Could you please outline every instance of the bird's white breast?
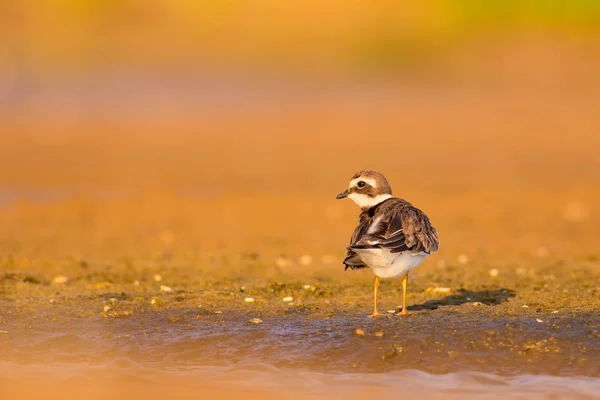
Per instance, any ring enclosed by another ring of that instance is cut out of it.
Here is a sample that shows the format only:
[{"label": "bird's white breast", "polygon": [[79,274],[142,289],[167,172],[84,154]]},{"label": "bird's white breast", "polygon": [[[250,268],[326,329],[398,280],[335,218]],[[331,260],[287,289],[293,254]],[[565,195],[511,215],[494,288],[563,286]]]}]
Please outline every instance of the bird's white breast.
[{"label": "bird's white breast", "polygon": [[414,254],[408,251],[399,253],[391,253],[389,249],[356,249],[355,252],[360,256],[362,260],[368,267],[372,269],[376,276],[383,278],[392,278],[405,275],[421,264],[428,254],[422,252]]}]

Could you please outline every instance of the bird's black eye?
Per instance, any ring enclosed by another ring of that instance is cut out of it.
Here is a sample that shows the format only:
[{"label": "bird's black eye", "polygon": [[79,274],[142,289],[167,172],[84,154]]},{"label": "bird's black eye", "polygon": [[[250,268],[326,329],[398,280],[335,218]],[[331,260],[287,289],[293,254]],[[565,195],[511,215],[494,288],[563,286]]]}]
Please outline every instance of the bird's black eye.
[{"label": "bird's black eye", "polygon": [[363,181],[359,181],[357,184],[358,187],[361,188],[366,186],[366,183]]}]

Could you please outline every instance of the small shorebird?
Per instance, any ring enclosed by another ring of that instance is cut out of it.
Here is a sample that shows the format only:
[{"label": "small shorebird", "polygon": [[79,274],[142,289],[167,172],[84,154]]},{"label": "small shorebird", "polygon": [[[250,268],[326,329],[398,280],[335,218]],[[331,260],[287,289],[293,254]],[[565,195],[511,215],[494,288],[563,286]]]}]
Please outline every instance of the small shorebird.
[{"label": "small shorebird", "polygon": [[438,233],[424,213],[406,201],[392,196],[392,190],[386,179],[381,173],[374,171],[360,171],[351,178],[348,189],[337,195],[336,199],[351,198],[361,209],[359,223],[354,232],[344,260],[345,268],[358,269],[368,267],[374,272],[374,310],[371,318],[380,315],[377,310],[377,296],[380,278],[392,278],[402,276],[403,306],[400,314],[406,315],[406,286],[409,272],[421,264],[427,256],[438,250]]}]

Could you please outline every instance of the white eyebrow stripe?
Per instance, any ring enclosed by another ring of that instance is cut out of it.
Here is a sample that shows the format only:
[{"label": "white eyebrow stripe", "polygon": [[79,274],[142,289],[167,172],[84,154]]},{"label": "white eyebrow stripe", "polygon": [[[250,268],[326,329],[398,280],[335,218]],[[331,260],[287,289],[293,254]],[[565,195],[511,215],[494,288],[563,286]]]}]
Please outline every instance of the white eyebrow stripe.
[{"label": "white eyebrow stripe", "polygon": [[351,179],[349,187],[357,187],[357,183],[360,181],[363,181],[373,187],[376,187],[376,183],[374,179],[370,178],[356,178],[352,180]]}]

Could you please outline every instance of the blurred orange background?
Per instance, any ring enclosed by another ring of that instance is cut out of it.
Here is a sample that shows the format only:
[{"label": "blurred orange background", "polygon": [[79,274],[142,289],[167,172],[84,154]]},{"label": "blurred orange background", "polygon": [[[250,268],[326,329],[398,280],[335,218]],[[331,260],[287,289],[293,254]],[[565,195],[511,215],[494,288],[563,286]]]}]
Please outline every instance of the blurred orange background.
[{"label": "blurred orange background", "polygon": [[[0,11],[0,203],[10,207],[18,200],[42,204],[83,196],[102,202],[141,196],[147,199],[174,195],[152,207],[147,200],[147,213],[139,218],[149,224],[161,213],[167,213],[157,229],[169,230],[188,217],[192,208],[212,231],[203,246],[216,247],[215,235],[236,249],[235,234],[256,237],[260,229],[290,238],[310,214],[322,225],[323,214],[336,216],[334,230],[319,238],[307,224],[303,238],[307,246],[338,248],[354,222],[351,206],[331,200],[358,169],[380,169],[390,180],[396,194],[420,205],[452,236],[443,235],[449,246],[465,242],[456,231],[456,221],[475,209],[492,210],[500,220],[513,209],[542,224],[572,202],[593,203],[600,178],[598,112],[600,81],[600,5],[594,1],[432,1],[418,2],[310,1],[291,5],[277,1],[56,1],[3,2]],[[261,212],[278,210],[268,228]],[[190,198],[189,209],[175,206],[175,198]],[[134,214],[120,210],[114,216],[120,223]],[[95,209],[99,223],[107,218],[106,209]],[[85,239],[68,251],[86,248]],[[197,232],[198,226],[189,221],[187,229]],[[219,204],[218,217],[209,211]],[[95,224],[85,232],[102,230]],[[306,215],[289,213],[304,208]],[[71,211],[66,218],[80,221]],[[546,213],[535,205],[544,202]]]},{"label": "blurred orange background", "polygon": [[[343,274],[341,260],[358,212],[354,205],[334,199],[357,170],[376,169],[387,175],[396,195],[411,201],[429,215],[440,234],[441,248],[419,271],[422,288],[437,285],[474,290],[516,286],[523,278],[512,271],[532,267],[546,286],[546,267],[560,272],[558,282],[581,266],[597,268],[600,190],[600,2],[596,0],[379,1],[185,0],[25,0],[0,2],[0,266],[6,270],[33,271],[50,282],[58,273],[76,281],[89,264],[101,277],[110,264],[120,276],[150,276],[163,267],[180,286],[196,292],[202,279],[244,280],[273,274],[280,278],[329,275],[343,283],[371,279],[369,274]],[[19,296],[42,296],[25,283],[18,283]],[[487,271],[498,268],[513,279],[497,282]],[[266,268],[240,266],[256,253]],[[96,285],[95,274],[89,283],[100,294],[114,289]],[[310,267],[300,264],[302,254],[314,261]],[[76,287],[71,299],[87,298]],[[459,264],[453,274],[439,272]],[[416,289],[410,296],[426,296]]]},{"label": "blurred orange background", "polygon": [[73,1],[5,2],[0,7],[0,141],[0,183],[18,195],[37,190],[80,191],[171,189],[204,192],[335,192],[356,169],[378,168],[406,187],[497,184],[560,185],[598,182],[599,168],[596,159],[598,119],[600,6],[594,1],[489,1],[361,2],[311,1],[292,5],[274,1]]}]

